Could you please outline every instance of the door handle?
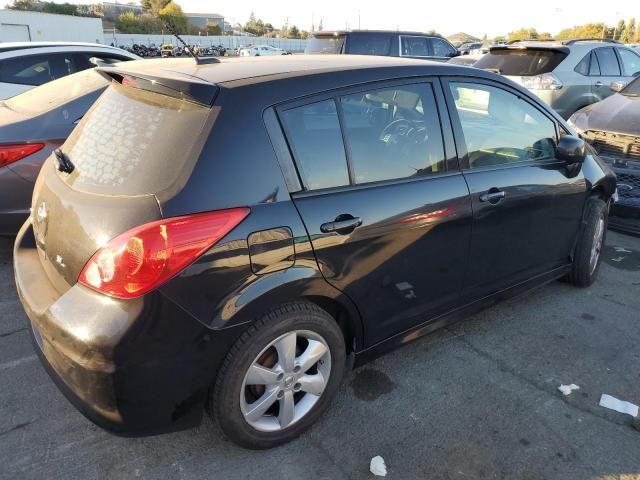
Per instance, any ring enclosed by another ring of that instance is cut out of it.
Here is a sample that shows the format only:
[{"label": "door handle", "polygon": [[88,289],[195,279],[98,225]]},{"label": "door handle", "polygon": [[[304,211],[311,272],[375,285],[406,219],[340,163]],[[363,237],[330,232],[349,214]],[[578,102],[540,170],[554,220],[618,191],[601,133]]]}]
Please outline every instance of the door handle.
[{"label": "door handle", "polygon": [[596,81],[594,85],[597,87],[601,87],[604,86],[604,83],[600,81]]},{"label": "door handle", "polygon": [[341,234],[346,234],[351,233],[354,229],[358,227],[363,223],[361,217],[355,217],[345,218],[342,214],[336,218],[336,220],[331,222],[323,223],[320,227],[321,232],[326,233],[330,233],[335,232]]},{"label": "door handle", "polygon": [[496,204],[497,203],[506,196],[506,192],[495,189],[491,189],[490,191],[483,194],[481,194],[479,198],[481,202],[488,202],[492,204]]}]

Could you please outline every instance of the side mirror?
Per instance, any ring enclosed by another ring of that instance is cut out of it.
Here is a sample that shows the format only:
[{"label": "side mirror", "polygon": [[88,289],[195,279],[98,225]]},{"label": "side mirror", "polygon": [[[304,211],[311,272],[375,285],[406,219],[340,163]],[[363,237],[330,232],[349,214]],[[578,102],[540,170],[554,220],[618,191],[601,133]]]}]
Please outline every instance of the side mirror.
[{"label": "side mirror", "polygon": [[584,140],[578,137],[569,135],[560,137],[556,150],[556,157],[564,162],[568,165],[582,164],[586,155],[586,148]]},{"label": "side mirror", "polygon": [[627,84],[627,82],[621,81],[615,81],[611,83],[609,87],[614,92],[620,92]]}]

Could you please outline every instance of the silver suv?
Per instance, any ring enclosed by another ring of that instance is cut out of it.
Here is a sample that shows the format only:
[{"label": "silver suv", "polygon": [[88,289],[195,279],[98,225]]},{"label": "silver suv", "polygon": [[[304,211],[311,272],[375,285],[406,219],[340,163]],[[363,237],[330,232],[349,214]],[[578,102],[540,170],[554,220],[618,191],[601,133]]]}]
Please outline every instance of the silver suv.
[{"label": "silver suv", "polygon": [[475,63],[474,67],[492,71],[503,75],[528,89],[548,104],[566,119],[576,111],[590,104],[600,101],[613,93],[610,87],[611,83],[621,81],[628,82],[640,74],[640,53],[613,40],[589,39],[576,39],[564,42],[554,41],[519,41],[502,46],[492,47],[489,53]]}]

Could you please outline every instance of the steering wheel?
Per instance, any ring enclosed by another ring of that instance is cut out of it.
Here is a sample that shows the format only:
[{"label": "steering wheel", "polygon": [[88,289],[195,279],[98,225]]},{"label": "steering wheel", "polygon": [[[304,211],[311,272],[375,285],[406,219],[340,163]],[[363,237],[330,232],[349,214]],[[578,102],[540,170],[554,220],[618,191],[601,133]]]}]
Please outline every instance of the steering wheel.
[{"label": "steering wheel", "polygon": [[401,118],[393,121],[386,126],[381,133],[379,139],[387,144],[391,139],[395,139],[400,136],[405,136],[409,133],[412,128],[412,122],[406,119]]}]

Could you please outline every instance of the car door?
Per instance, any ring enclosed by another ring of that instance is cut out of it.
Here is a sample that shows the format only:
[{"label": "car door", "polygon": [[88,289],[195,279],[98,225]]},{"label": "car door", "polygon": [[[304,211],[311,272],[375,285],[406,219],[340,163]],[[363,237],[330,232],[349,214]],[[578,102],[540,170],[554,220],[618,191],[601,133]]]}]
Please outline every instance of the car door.
[{"label": "car door", "polygon": [[445,88],[463,171],[470,190],[473,212],[472,237],[465,289],[474,298],[487,295],[568,264],[579,227],[587,188],[583,173],[567,169],[565,163],[554,158],[558,125],[540,106],[520,92],[500,83],[472,78],[452,78],[445,81]]},{"label": "car door", "polygon": [[456,166],[452,135],[445,122],[441,125],[439,112],[446,112],[439,83],[411,81],[360,87],[279,107],[278,113],[305,189],[293,195],[294,202],[307,228],[319,266],[327,281],[350,297],[358,307],[367,324],[366,343],[370,345],[407,329],[451,308],[455,303],[464,278],[470,236],[471,214],[468,190],[462,175]]},{"label": "car door", "polygon": [[[593,50],[595,57],[591,57],[596,59],[598,65],[599,75],[595,75],[591,76],[592,84],[592,92],[598,101],[607,97],[613,93],[610,87],[611,83],[622,79],[622,74],[616,53],[613,47],[600,47]],[[595,65],[593,70],[595,74]]]}]

